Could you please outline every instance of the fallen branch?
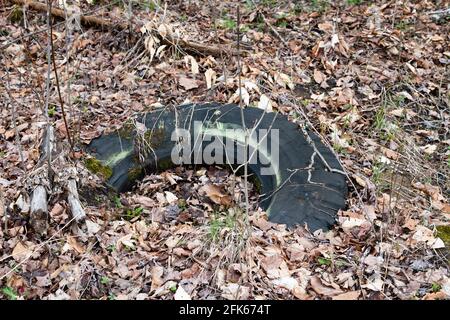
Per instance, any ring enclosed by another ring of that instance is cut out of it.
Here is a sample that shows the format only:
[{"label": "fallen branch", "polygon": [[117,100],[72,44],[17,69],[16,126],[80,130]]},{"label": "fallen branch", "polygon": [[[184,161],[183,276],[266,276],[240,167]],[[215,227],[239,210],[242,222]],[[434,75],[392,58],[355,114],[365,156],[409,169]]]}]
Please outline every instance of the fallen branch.
[{"label": "fallen branch", "polygon": [[33,191],[31,200],[30,217],[30,223],[34,231],[39,234],[43,235],[47,233],[48,225],[48,216],[47,195],[47,191],[43,185],[37,185]]},{"label": "fallen branch", "polygon": [[78,222],[85,219],[86,215],[84,210],[79,199],[78,193],[77,190],[77,185],[75,179],[70,179],[67,184],[68,197],[68,201],[74,220]]},{"label": "fallen branch", "polygon": [[44,134],[43,142],[41,148],[41,157],[38,163],[38,168],[44,165],[45,160],[49,160],[47,163],[47,174],[40,174],[35,184],[31,198],[30,213],[30,224],[35,232],[41,235],[47,234],[48,224],[47,190],[45,186],[50,186],[50,180],[49,178],[51,170],[50,164],[51,162],[51,155],[53,150],[54,138],[54,128],[50,125],[48,125]]},{"label": "fallen branch", "polygon": [[[189,53],[201,54],[206,55],[211,55],[216,57],[220,57],[225,54],[233,55],[237,55],[237,51],[227,46],[212,46],[209,44],[204,44],[185,40],[180,38],[176,38],[170,35],[163,37],[159,35],[163,44],[178,46]],[[122,31],[130,29],[127,23],[118,23],[106,20],[90,15],[83,15],[79,14],[79,20],[81,24],[87,27],[95,27],[101,29],[106,29],[112,31]],[[24,5],[34,10],[42,12],[47,12],[47,7],[45,4],[34,1],[20,0],[8,0],[11,2],[18,5]],[[62,19],[66,19],[66,15],[63,9],[51,8],[51,15]]]},{"label": "fallen branch", "polygon": [[[120,31],[125,30],[128,28],[127,24],[120,24],[112,22],[99,18],[95,16],[87,15],[80,15],[80,22],[84,25],[88,27],[97,27],[112,30],[118,30]],[[36,1],[20,0],[8,0],[17,5],[24,5],[34,10],[43,12],[47,12],[47,5]],[[58,17],[66,20],[66,15],[64,10],[56,8],[51,8],[51,12],[52,16]]]},{"label": "fallen branch", "polygon": [[224,54],[229,54],[234,56],[237,55],[237,51],[227,47],[217,46],[212,46],[208,44],[203,44],[195,42],[188,41],[181,39],[175,39],[169,36],[161,38],[162,42],[168,45],[175,45],[179,46],[189,53],[208,55],[219,57]]}]

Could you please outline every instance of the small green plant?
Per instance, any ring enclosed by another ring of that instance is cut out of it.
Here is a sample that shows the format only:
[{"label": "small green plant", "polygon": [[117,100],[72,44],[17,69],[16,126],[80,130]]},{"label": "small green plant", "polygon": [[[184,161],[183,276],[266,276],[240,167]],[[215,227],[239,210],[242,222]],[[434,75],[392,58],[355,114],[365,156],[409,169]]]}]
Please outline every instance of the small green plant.
[{"label": "small green plant", "polygon": [[320,265],[330,266],[332,263],[331,259],[323,258],[324,257],[319,257],[317,260]]},{"label": "small green plant", "polygon": [[174,285],[170,287],[170,291],[174,293],[177,291],[177,287],[178,286]]},{"label": "small green plant", "polygon": [[311,100],[309,99],[305,99],[307,98],[301,100],[301,104],[305,107],[309,105],[311,102]]},{"label": "small green plant", "polygon": [[2,151],[0,151],[0,158],[2,158],[6,156],[6,152]]},{"label": "small green plant", "polygon": [[382,164],[384,163],[378,162],[378,161],[374,163],[372,167],[372,180],[375,185],[379,185],[381,182],[382,178],[382,174],[385,168],[386,167]]},{"label": "small green plant", "polygon": [[276,5],[278,1],[276,0],[263,0],[260,2],[262,6],[268,7],[272,7],[276,6]]},{"label": "small green plant", "polygon": [[53,104],[48,110],[48,115],[49,117],[53,117],[55,115],[56,111],[56,108]]},{"label": "small green plant", "polygon": [[234,228],[235,224],[235,218],[232,216],[228,214],[222,215],[219,213],[215,213],[209,223],[209,237],[211,240],[215,242],[219,240],[221,231],[225,228],[229,228],[230,229]]},{"label": "small green plant", "polygon": [[362,0],[347,0],[347,4],[350,5],[360,5],[362,2]]},{"label": "small green plant", "polygon": [[386,124],[386,120],[385,115],[386,115],[386,111],[384,106],[382,106],[376,111],[374,120],[375,128],[379,131],[380,131],[385,128]]},{"label": "small green plant", "polygon": [[142,207],[138,207],[133,209],[128,209],[126,210],[126,214],[125,216],[127,220],[131,220],[139,216],[140,216],[143,211],[143,209]]},{"label": "small green plant", "polygon": [[139,4],[142,9],[148,9],[148,11],[153,12],[151,11],[156,11],[157,5],[154,0],[146,0],[139,3]]},{"label": "small green plant", "polygon": [[8,286],[7,286],[2,289],[2,293],[10,300],[17,300],[18,296],[18,295],[14,289]]},{"label": "small green plant", "polygon": [[334,145],[333,143],[333,149],[339,154],[344,154],[346,150],[343,146],[340,145],[335,143]]},{"label": "small green plant", "polygon": [[186,210],[188,206],[187,207],[187,203],[185,199],[179,199],[178,202],[178,207],[182,210]]},{"label": "small green plant", "polygon": [[116,250],[116,246],[114,245],[109,245],[107,248],[108,251],[111,252],[115,251]]},{"label": "small green plant", "polygon": [[288,26],[288,22],[284,19],[281,19],[276,22],[276,26],[282,28],[286,28]]},{"label": "small green plant", "polygon": [[123,206],[121,202],[121,201],[120,197],[116,195],[117,196],[114,196],[113,200],[116,207],[117,208],[122,208]]},{"label": "small green plant", "polygon": [[409,22],[405,20],[403,20],[399,21],[399,22],[395,24],[395,28],[401,31],[405,31],[410,27],[410,23]]},{"label": "small green plant", "polygon": [[23,20],[23,11],[21,6],[16,6],[18,5],[14,6],[9,16],[8,17],[11,22],[16,23],[21,23]]},{"label": "small green plant", "polygon": [[386,114],[387,115],[386,107],[387,106],[383,105],[378,108],[378,109],[375,114],[374,121],[374,126],[379,135],[380,138],[385,141],[390,141],[394,139],[395,137],[396,132],[396,128],[397,128],[395,124],[387,120]]},{"label": "small green plant", "polygon": [[311,6],[312,11],[324,12],[328,7],[329,6],[329,2],[326,0],[311,0]]},{"label": "small green plant", "polygon": [[437,283],[433,283],[431,288],[432,292],[437,293],[435,292],[439,292],[442,288],[441,285],[440,285]]},{"label": "small green plant", "polygon": [[104,285],[106,285],[110,283],[110,279],[108,277],[104,276],[102,276],[100,280],[100,283]]},{"label": "small green plant", "polygon": [[108,300],[116,300],[116,296],[115,295],[111,293],[108,297]]},{"label": "small green plant", "polygon": [[219,21],[219,27],[227,29],[235,29],[237,25],[235,20],[230,18],[224,18]]}]

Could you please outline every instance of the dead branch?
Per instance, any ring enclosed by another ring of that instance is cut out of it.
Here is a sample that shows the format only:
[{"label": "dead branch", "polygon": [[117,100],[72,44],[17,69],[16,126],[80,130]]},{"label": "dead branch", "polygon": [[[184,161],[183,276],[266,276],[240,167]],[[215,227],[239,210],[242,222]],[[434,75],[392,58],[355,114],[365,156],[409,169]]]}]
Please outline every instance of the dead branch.
[{"label": "dead branch", "polygon": [[[122,31],[128,29],[127,24],[116,23],[109,21],[90,15],[80,15],[80,22],[84,25],[88,27],[97,27],[105,29]],[[34,10],[42,12],[47,12],[47,5],[36,1],[20,0],[8,0],[17,5],[23,5]],[[51,12],[52,16],[58,17],[66,20],[66,15],[64,10],[56,8],[51,8]]]},{"label": "dead branch", "polygon": [[[237,51],[227,46],[212,46],[209,44],[202,44],[197,42],[189,41],[179,38],[175,38],[170,35],[163,37],[159,36],[163,44],[178,46],[189,53],[208,55],[219,57],[224,54],[237,55]],[[119,23],[106,20],[90,15],[80,15],[80,23],[87,27],[94,27],[114,31],[123,31],[129,29],[128,23]],[[42,12],[47,12],[47,7],[45,4],[34,1],[20,0],[8,0],[11,2],[18,5],[24,5],[34,10]],[[51,8],[51,15],[62,19],[66,19],[66,15],[63,9]]]},{"label": "dead branch", "polygon": [[178,38],[174,38],[170,35],[166,35],[165,37],[161,37],[162,43],[169,45],[176,45],[182,48],[189,53],[198,54],[209,55],[217,57],[221,57],[221,55],[226,54],[237,56],[237,51],[225,46],[212,46],[208,44],[203,44],[182,39]]},{"label": "dead branch", "polygon": [[47,224],[48,216],[47,195],[47,191],[43,185],[37,185],[33,191],[31,199],[30,212],[30,222],[33,229],[37,233],[42,235],[47,233],[48,223]]},{"label": "dead branch", "polygon": [[41,157],[38,163],[38,167],[44,165],[45,160],[49,159],[46,175],[40,175],[35,184],[31,198],[30,213],[30,223],[35,232],[42,235],[47,234],[48,224],[47,190],[45,186],[49,186],[50,184],[49,174],[51,170],[50,164],[51,155],[54,145],[54,128],[50,125],[48,125],[44,134],[43,142],[41,148]]},{"label": "dead branch", "polygon": [[70,179],[67,184],[68,197],[68,201],[72,214],[73,217],[77,222],[82,220],[85,219],[86,215],[84,210],[79,200],[79,198],[77,190],[77,185],[75,179]]}]

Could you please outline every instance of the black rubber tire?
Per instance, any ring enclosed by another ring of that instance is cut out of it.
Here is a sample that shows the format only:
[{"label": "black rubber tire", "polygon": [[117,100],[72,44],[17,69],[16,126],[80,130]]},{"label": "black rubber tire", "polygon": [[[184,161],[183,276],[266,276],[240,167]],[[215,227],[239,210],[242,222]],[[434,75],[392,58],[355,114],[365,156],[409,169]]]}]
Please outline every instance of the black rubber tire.
[{"label": "black rubber tire", "polygon": [[[266,113],[256,108],[246,108],[244,113],[246,127],[260,129],[279,129],[279,166],[276,176],[260,174],[263,164],[259,161],[255,164],[249,164],[249,170],[259,179],[261,196],[260,206],[268,212],[269,220],[291,226],[306,223],[311,231],[319,229],[328,230],[335,222],[337,211],[345,207],[348,190],[345,176],[340,173],[330,171],[317,155],[311,167],[311,158],[314,152],[313,148],[297,125],[289,121],[286,117],[276,113]],[[112,169],[112,175],[107,182],[119,192],[129,190],[136,180],[146,173],[170,166],[171,152],[175,145],[171,138],[171,134],[176,127],[188,128],[193,121],[207,121],[211,124],[225,123],[234,127],[241,127],[242,123],[239,106],[233,105],[203,104],[201,105],[186,105],[171,109],[167,108],[151,112],[139,117],[138,122],[144,123],[146,127],[156,133],[157,141],[152,137],[153,150],[145,155],[144,162],[138,160],[135,151],[134,132],[119,132],[102,136],[92,141],[86,150]],[[309,132],[310,137],[330,168],[342,171],[342,168],[333,153],[323,144],[318,136]],[[267,137],[269,147],[272,139],[270,133]],[[209,144],[205,143],[202,148]]]}]

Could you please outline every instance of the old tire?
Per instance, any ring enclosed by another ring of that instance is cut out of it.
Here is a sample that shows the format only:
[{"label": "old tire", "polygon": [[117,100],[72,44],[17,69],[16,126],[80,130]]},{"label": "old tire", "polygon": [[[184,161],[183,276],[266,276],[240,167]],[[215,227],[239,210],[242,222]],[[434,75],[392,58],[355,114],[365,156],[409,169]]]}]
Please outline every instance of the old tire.
[{"label": "old tire", "polygon": [[[259,161],[249,165],[249,169],[259,180],[261,193],[260,206],[267,211],[270,221],[290,226],[307,224],[311,232],[320,229],[327,230],[334,224],[337,211],[345,206],[348,190],[345,176],[341,173],[342,169],[334,154],[327,148],[315,134],[308,132],[310,139],[305,136],[295,123],[289,122],[286,117],[275,113],[267,113],[255,108],[245,108],[245,127],[258,129],[279,130],[279,164],[275,175],[261,175],[261,167],[268,167]],[[136,139],[136,130],[131,126],[126,126],[117,132],[97,138],[87,147],[87,151],[111,170],[112,174],[107,182],[119,192],[128,190],[134,182],[146,173],[173,166],[170,155],[176,143],[170,139],[175,128],[185,128],[191,130],[193,121],[207,122],[210,128],[225,124],[227,128],[241,128],[241,118],[239,106],[233,105],[203,104],[201,105],[186,105],[171,109],[167,108],[154,111],[138,117],[137,122],[144,124],[151,134],[148,134],[151,150],[142,150],[137,154],[136,147],[139,139]],[[272,136],[267,134],[267,144],[271,145]],[[315,149],[323,156],[317,156]],[[269,158],[272,155],[265,150]],[[202,149],[208,144],[204,143]],[[312,140],[315,148],[311,144]]]}]

